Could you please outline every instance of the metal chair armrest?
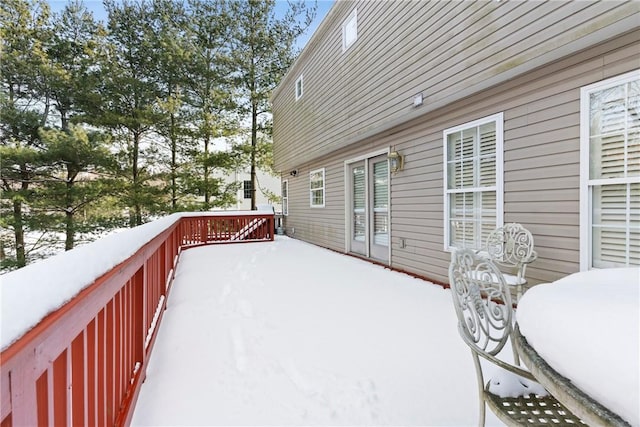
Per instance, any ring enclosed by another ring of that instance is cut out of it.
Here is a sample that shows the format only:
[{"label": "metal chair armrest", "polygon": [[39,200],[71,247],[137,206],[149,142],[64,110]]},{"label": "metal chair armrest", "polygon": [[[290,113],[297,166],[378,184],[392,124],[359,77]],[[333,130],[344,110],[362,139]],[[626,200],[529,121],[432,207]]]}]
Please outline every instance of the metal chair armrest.
[{"label": "metal chair armrest", "polygon": [[506,362],[490,354],[482,352],[478,352],[479,355],[485,359],[506,370],[522,377],[533,381],[538,383],[538,380],[528,371],[519,367]]},{"label": "metal chair armrest", "polygon": [[461,334],[463,340],[470,346],[471,350],[481,357],[497,365],[506,370],[521,376],[527,379],[537,382],[537,381],[530,372],[512,364],[508,363],[489,353],[484,351],[477,346],[476,343],[472,343],[466,335]]}]

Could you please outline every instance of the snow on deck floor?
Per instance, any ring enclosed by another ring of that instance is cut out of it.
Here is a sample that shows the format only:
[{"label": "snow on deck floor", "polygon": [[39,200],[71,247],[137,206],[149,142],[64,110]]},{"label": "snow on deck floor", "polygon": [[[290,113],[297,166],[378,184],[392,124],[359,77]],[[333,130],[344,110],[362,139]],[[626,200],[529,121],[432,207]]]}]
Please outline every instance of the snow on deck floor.
[{"label": "snow on deck floor", "polygon": [[[182,254],[173,288],[136,408],[132,425],[382,425],[467,426],[477,424],[477,386],[470,352],[458,335],[455,315],[449,291],[424,281],[296,240],[278,236],[275,242],[211,246],[189,249]],[[500,424],[488,410],[488,425]]]}]

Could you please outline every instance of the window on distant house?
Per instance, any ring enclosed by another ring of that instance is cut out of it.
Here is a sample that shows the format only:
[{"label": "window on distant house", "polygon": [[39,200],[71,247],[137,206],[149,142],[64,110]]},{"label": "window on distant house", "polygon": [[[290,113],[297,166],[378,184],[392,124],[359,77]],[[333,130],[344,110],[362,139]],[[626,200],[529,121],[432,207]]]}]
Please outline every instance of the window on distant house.
[{"label": "window on distant house", "polygon": [[503,223],[503,113],[487,117],[443,131],[444,147],[444,186],[445,250],[456,248],[481,249],[489,233]]},{"label": "window on distant house", "polygon": [[354,9],[342,26],[342,52],[346,51],[349,47],[353,45],[357,39],[357,9]]},{"label": "window on distant house", "polygon": [[325,207],[325,168],[321,169],[310,172],[310,207]]},{"label": "window on distant house", "polygon": [[282,183],[282,212],[284,216],[288,216],[288,182],[289,181],[285,180]]},{"label": "window on distant house", "polygon": [[252,192],[253,188],[251,180],[245,180],[243,183],[243,187],[244,199],[251,199],[252,197]]},{"label": "window on distant house", "polygon": [[303,77],[301,74],[300,77],[296,80],[295,91],[295,97],[296,101],[303,96]]},{"label": "window on distant house", "polygon": [[640,114],[640,70],[639,70],[581,88],[581,199],[580,216],[581,238],[581,270],[640,265]]}]

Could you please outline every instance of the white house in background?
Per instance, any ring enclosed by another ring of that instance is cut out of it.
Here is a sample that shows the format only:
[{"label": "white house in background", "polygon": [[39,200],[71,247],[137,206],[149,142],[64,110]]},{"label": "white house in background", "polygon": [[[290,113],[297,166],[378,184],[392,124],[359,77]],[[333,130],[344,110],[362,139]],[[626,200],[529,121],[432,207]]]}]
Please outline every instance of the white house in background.
[{"label": "white house in background", "polygon": [[[269,204],[274,206],[275,213],[282,212],[281,195],[281,181],[280,176],[275,176],[257,168],[257,177],[256,206],[265,205]],[[239,188],[236,195],[236,203],[223,210],[251,210],[251,178],[249,166],[245,169],[241,168],[224,175],[216,174],[216,177],[223,178],[226,184],[239,183]],[[217,151],[231,151],[234,142],[239,144],[240,140],[232,140],[225,138],[219,138],[214,141],[214,146]]]},{"label": "white house in background", "polygon": [[[268,204],[273,205],[276,212],[281,212],[281,190],[280,177],[271,175],[258,169],[256,177],[257,190],[256,193],[256,206]],[[228,182],[238,182],[240,185],[238,192],[237,190],[236,204],[228,209],[243,210],[251,210],[251,177],[250,172],[242,170],[236,170],[234,174],[227,176]],[[275,200],[270,200],[269,195],[275,196]]]}]

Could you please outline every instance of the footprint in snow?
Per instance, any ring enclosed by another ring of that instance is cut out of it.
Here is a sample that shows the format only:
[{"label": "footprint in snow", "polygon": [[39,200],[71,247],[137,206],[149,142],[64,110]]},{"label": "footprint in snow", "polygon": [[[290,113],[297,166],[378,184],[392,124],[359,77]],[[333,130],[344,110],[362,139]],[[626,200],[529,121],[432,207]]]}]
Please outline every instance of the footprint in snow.
[{"label": "footprint in snow", "polygon": [[220,296],[219,302],[221,305],[225,302],[227,298],[231,293],[231,287],[229,284],[225,284],[225,285]]},{"label": "footprint in snow", "polygon": [[311,397],[317,395],[319,391],[317,390],[316,386],[303,375],[301,373],[292,359],[288,359],[283,367],[286,374],[296,388],[306,396]]},{"label": "footprint in snow", "polygon": [[252,318],[253,316],[253,310],[252,305],[249,301],[245,300],[239,300],[238,303],[238,310],[240,314],[247,318]]},{"label": "footprint in snow", "polygon": [[238,327],[232,327],[230,332],[236,368],[240,373],[245,372],[247,365],[247,358],[244,339],[243,337],[242,330]]}]

